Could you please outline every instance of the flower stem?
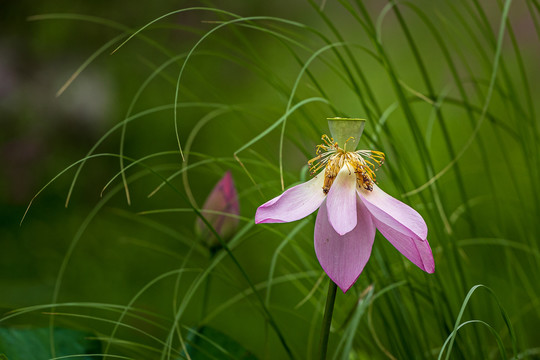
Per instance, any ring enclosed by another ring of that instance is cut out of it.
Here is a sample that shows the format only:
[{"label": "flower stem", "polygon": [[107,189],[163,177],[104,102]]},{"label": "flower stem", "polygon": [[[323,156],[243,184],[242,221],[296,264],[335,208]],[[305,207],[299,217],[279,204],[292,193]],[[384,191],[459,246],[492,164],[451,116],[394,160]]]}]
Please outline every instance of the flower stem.
[{"label": "flower stem", "polygon": [[328,292],[327,296],[325,309],[321,331],[321,334],[319,346],[320,351],[319,352],[321,360],[325,360],[326,358],[329,336],[332,319],[335,300],[337,290],[337,286],[331,279],[328,288]]}]

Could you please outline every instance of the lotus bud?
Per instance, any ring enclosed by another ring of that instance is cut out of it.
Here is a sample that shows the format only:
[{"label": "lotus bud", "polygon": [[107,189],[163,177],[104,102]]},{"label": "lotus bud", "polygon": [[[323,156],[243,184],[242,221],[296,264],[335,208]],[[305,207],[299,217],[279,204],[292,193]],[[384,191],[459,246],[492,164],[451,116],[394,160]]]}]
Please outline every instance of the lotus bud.
[{"label": "lotus bud", "polygon": [[[238,226],[239,205],[237,191],[231,174],[229,170],[215,186],[207,198],[201,210],[202,214],[225,242],[233,236]],[[221,246],[217,238],[202,220],[198,218],[195,225],[196,232],[212,253]]]}]

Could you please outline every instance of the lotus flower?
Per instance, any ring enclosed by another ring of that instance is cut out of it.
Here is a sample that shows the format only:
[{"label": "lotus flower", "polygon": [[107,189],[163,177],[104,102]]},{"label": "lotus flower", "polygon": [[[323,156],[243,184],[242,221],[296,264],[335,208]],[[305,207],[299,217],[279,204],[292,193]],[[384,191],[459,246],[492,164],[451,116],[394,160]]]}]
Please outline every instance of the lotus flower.
[{"label": "lotus flower", "polygon": [[318,146],[317,157],[309,161],[313,173],[321,171],[310,180],[287,190],[277,197],[265,203],[258,208],[255,217],[255,223],[278,223],[291,222],[306,217],[318,209],[314,232],[314,246],[317,257],[326,274],[339,286],[344,293],[355,283],[369,259],[377,229],[394,247],[419,268],[429,273],[434,273],[434,260],[427,238],[427,226],[421,215],[409,206],[388,195],[376,185],[375,170],[382,165],[385,157],[382,152],[367,150],[354,151],[364,127],[364,121],[360,119],[348,119],[334,118],[329,120],[330,130],[337,141],[323,134],[324,144]]},{"label": "lotus flower", "polygon": [[[202,208],[202,213],[223,240],[227,240],[233,235],[237,228],[239,221],[238,217],[239,213],[239,207],[238,196],[231,173],[228,171],[214,187],[208,196]],[[210,231],[201,219],[197,219],[196,224],[196,230],[212,253],[221,245],[216,238]]]}]

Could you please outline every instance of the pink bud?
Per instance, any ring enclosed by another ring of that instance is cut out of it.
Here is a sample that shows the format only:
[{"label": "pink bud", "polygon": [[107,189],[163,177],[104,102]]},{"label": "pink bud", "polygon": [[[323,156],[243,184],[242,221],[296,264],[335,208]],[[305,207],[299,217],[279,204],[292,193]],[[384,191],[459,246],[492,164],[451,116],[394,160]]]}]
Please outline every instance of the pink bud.
[{"label": "pink bud", "polygon": [[[227,240],[233,236],[238,226],[239,221],[238,217],[239,213],[239,207],[238,196],[231,173],[228,170],[221,179],[215,186],[207,198],[202,209],[202,214],[212,226],[223,240]],[[199,217],[196,222],[196,231],[210,249],[214,248],[220,245],[216,237],[202,220]]]}]

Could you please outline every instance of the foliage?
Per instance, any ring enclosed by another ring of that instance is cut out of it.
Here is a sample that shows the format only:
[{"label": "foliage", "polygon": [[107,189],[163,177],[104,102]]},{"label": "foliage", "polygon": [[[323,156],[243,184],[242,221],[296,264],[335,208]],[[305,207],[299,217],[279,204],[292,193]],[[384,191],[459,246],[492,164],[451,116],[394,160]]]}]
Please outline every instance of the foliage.
[{"label": "foliage", "polygon": [[[49,164],[54,170],[26,214],[21,206],[4,206],[3,252],[0,256],[3,289],[1,326],[23,324],[85,328],[96,333],[108,358],[185,359],[197,343],[191,329],[209,328],[208,341],[225,338],[260,359],[314,358],[326,291],[326,280],[313,252],[313,216],[293,224],[254,225],[255,207],[308,177],[306,163],[323,133],[327,132],[326,118],[336,116],[368,118],[361,147],[384,151],[388,157],[377,179],[387,192],[416,208],[426,220],[436,265],[435,275],[428,275],[411,265],[377,234],[371,260],[356,284],[346,295],[337,294],[328,358],[452,359],[533,357],[539,355],[536,331],[540,324],[539,281],[539,121],[537,113],[540,5],[537,0],[507,1],[375,1],[343,0],[319,3],[309,0],[274,9],[278,15],[241,15],[208,5],[176,10],[126,26],[108,18],[77,14],[36,14],[26,26],[68,31],[99,30],[84,49],[86,60],[68,66],[74,75],[64,85],[58,101],[74,102],[68,97],[92,70],[114,77],[116,91],[107,114],[110,130],[94,129],[95,145],[60,155],[66,162]],[[213,186],[230,169],[239,192],[240,227],[224,248],[212,256],[194,233],[197,218],[210,225],[199,210]],[[54,332],[50,342],[53,357],[60,355],[59,338]],[[24,275],[16,277],[14,268],[24,268]],[[19,231],[17,222],[24,212],[25,218]],[[68,210],[61,209],[66,191]],[[84,99],[91,104],[98,91]]]}]

